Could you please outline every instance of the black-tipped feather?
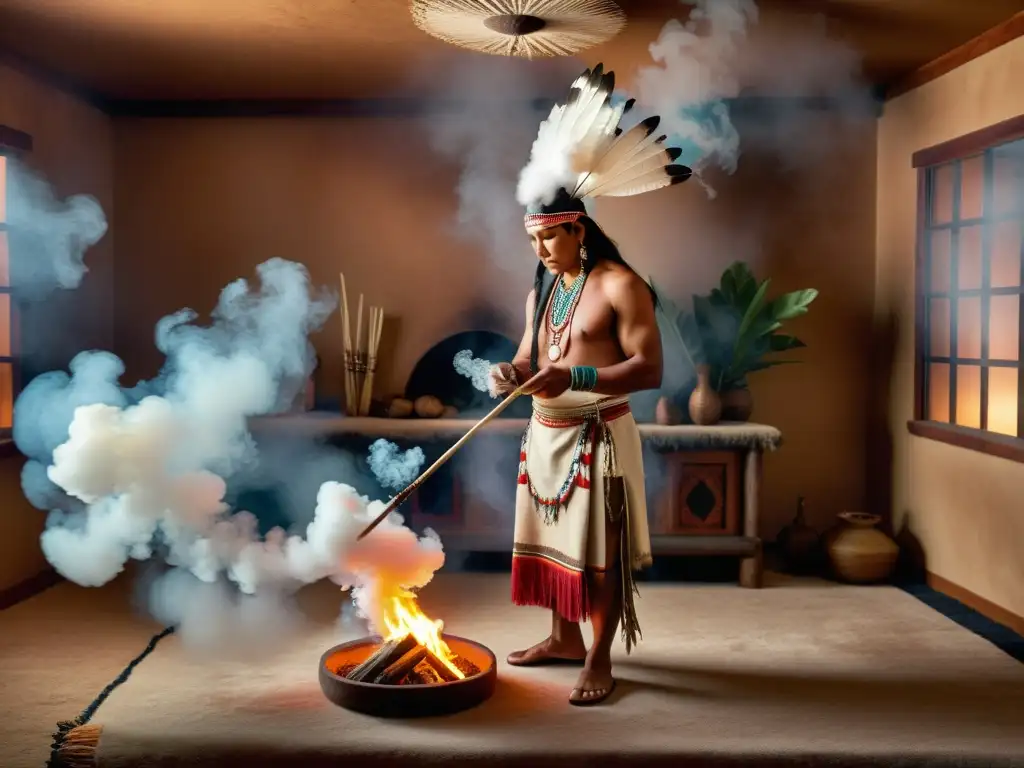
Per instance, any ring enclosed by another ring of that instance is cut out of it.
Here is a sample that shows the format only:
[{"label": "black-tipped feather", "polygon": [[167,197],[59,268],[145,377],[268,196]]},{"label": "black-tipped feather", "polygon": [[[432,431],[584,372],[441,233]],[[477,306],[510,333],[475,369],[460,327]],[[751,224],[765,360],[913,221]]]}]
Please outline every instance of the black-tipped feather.
[{"label": "black-tipped feather", "polygon": [[692,173],[692,169],[684,165],[678,164],[665,166],[665,170],[668,176],[671,177],[671,183],[674,184],[685,181],[691,177]]}]

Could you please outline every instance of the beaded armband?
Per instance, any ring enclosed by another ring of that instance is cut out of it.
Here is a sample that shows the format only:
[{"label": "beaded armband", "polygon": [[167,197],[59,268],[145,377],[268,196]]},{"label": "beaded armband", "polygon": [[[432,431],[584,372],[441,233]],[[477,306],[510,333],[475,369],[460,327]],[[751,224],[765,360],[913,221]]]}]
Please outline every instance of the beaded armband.
[{"label": "beaded armband", "polygon": [[596,387],[598,380],[598,373],[596,368],[591,366],[572,366],[570,369],[570,389],[574,391],[591,391]]}]

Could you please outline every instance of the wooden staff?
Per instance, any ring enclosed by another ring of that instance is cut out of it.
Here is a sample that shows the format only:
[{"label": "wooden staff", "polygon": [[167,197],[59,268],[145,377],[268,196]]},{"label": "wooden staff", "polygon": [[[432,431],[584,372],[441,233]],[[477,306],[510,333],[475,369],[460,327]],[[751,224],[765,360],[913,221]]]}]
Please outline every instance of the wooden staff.
[{"label": "wooden staff", "polygon": [[409,498],[413,492],[456,453],[469,439],[504,410],[519,396],[523,393],[524,384],[512,392],[496,407],[479,421],[422,474],[407,487],[394,497],[376,519],[369,524],[357,537],[357,541],[361,540],[382,522],[392,511]]},{"label": "wooden staff", "polygon": [[370,306],[370,320],[368,326],[368,348],[365,377],[362,387],[362,395],[359,408],[359,416],[365,416],[369,414],[373,388],[373,383],[377,359],[377,355],[381,334],[384,314],[382,308]]},{"label": "wooden staff", "polygon": [[345,371],[344,387],[345,391],[346,414],[350,416],[356,415],[355,406],[355,376],[354,359],[352,347],[351,328],[347,298],[346,282],[343,273],[339,273],[341,292],[341,308],[343,324],[344,361]]}]

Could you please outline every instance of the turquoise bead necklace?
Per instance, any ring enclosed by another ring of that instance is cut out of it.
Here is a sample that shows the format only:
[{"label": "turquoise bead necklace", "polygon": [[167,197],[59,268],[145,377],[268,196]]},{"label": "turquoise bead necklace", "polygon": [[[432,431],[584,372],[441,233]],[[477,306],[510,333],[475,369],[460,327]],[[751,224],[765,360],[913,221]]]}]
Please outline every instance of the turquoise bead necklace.
[{"label": "turquoise bead necklace", "polygon": [[548,315],[548,329],[551,334],[551,342],[548,352],[549,359],[553,362],[557,361],[562,356],[561,340],[571,321],[572,316],[581,296],[587,276],[586,272],[581,271],[569,287],[565,287],[564,282],[560,275],[555,285]]}]

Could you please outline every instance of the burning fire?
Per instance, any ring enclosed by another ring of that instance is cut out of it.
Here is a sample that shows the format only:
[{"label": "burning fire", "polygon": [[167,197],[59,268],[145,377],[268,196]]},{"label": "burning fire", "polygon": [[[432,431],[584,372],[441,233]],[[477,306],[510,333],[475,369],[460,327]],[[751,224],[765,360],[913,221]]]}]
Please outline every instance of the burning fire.
[{"label": "burning fire", "polygon": [[440,620],[432,620],[424,614],[419,607],[414,595],[408,593],[404,595],[392,597],[387,600],[387,607],[384,612],[384,621],[387,631],[384,642],[401,639],[407,635],[412,635],[420,645],[426,648],[452,672],[459,679],[464,679],[465,675],[452,662],[455,656],[442,638],[443,624]]}]

